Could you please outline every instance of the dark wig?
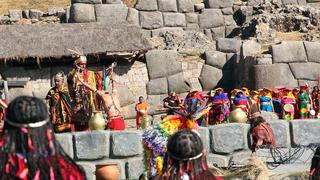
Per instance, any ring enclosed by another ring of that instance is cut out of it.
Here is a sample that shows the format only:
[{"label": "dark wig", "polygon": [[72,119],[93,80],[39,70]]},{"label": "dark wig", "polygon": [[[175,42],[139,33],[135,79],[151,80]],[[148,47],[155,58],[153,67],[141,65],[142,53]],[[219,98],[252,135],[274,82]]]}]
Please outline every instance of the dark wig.
[{"label": "dark wig", "polygon": [[184,129],[179,131],[170,137],[168,141],[167,148],[167,154],[165,158],[163,171],[162,175],[162,179],[175,180],[181,180],[183,176],[188,176],[190,180],[211,180],[215,179],[214,175],[209,171],[207,165],[204,151],[203,144],[198,134],[188,129]]},{"label": "dark wig", "polygon": [[63,150],[59,144],[55,139],[49,117],[47,108],[43,101],[35,97],[21,96],[12,101],[9,105],[7,111],[7,116],[2,134],[0,134],[0,180],[9,179],[32,179],[36,180],[45,179],[57,179],[55,180],[76,179],[81,180],[85,179],[85,173]]}]

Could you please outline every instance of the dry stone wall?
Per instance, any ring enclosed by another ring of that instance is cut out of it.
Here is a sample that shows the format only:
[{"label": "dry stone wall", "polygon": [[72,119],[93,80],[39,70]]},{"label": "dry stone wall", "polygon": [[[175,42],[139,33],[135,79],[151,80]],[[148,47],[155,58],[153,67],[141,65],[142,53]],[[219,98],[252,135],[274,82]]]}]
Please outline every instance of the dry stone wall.
[{"label": "dry stone wall", "polygon": [[265,87],[269,87],[271,88],[278,85],[284,85],[292,88],[307,83],[311,86],[317,85],[320,75],[320,66],[319,62],[320,52],[320,43],[316,42],[296,41],[285,41],[280,44],[272,46],[272,62],[269,54],[267,60],[264,55],[262,58],[257,58],[257,65],[253,65],[253,71],[254,83],[256,88]]},{"label": "dry stone wall", "polygon": [[[76,160],[79,165],[83,166],[87,174],[88,179],[95,179],[94,172],[97,165],[110,164],[117,164],[121,172],[121,178],[133,179],[137,179],[144,169],[142,139],[142,131],[94,131],[92,132],[84,132],[56,134],[56,137],[64,149],[72,158]],[[232,163],[238,165],[246,165],[251,154],[250,145],[252,140],[249,135],[249,124],[222,124],[217,126],[207,127],[200,127],[199,132],[207,150],[207,161],[209,166],[228,167]],[[297,120],[289,121],[269,119],[269,122],[274,132],[277,146],[281,152],[292,152],[298,148],[304,147],[320,143],[320,133],[318,129],[320,122],[319,120]],[[272,173],[280,172],[284,173],[293,172],[300,172],[309,170],[313,151],[306,147],[301,156],[298,160],[289,162],[271,170]],[[259,149],[256,154],[267,162],[273,162],[269,149]]]}]

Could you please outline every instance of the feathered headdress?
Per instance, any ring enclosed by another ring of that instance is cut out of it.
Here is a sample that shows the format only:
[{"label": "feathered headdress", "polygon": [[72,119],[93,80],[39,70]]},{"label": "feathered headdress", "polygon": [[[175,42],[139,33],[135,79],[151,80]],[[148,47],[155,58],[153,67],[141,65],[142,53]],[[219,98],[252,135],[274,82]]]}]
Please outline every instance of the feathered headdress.
[{"label": "feathered headdress", "polygon": [[75,58],[76,58],[75,65],[80,64],[85,64],[87,63],[87,59],[83,52],[84,51],[81,51],[77,48],[74,49],[76,50],[70,49],[67,50],[70,51],[72,53],[72,57]]}]

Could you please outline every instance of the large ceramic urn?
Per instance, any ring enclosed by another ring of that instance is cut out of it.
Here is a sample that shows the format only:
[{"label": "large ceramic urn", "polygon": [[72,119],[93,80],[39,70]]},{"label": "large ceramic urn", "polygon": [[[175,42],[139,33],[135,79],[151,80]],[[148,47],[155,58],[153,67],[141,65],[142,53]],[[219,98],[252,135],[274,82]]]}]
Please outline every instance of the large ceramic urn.
[{"label": "large ceramic urn", "polygon": [[241,108],[237,108],[231,112],[230,115],[230,122],[235,123],[246,123],[246,122],[248,119],[247,114],[240,109]]},{"label": "large ceramic urn", "polygon": [[96,169],[95,175],[97,180],[116,180],[120,179],[120,172],[119,168],[117,164],[108,164],[104,165],[98,165]]},{"label": "large ceramic urn", "polygon": [[105,124],[106,126],[105,119],[103,117],[103,116],[100,112],[96,111],[94,111],[92,116],[90,120],[89,121],[89,126],[90,130],[105,130]]}]

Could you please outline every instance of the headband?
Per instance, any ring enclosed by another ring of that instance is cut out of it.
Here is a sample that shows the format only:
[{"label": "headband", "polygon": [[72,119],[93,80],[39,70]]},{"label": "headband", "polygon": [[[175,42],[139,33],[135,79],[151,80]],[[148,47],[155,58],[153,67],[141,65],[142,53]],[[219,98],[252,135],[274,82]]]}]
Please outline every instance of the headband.
[{"label": "headband", "polygon": [[203,153],[202,152],[199,154],[193,157],[187,158],[179,158],[173,155],[168,151],[167,150],[167,154],[172,158],[180,161],[188,161],[197,159],[201,157],[202,157]]},{"label": "headband", "polygon": [[48,118],[46,119],[45,120],[34,123],[24,123],[26,124],[21,123],[17,123],[13,122],[8,119],[5,120],[5,122],[12,126],[20,128],[36,128],[41,127],[48,123],[51,120]]}]

